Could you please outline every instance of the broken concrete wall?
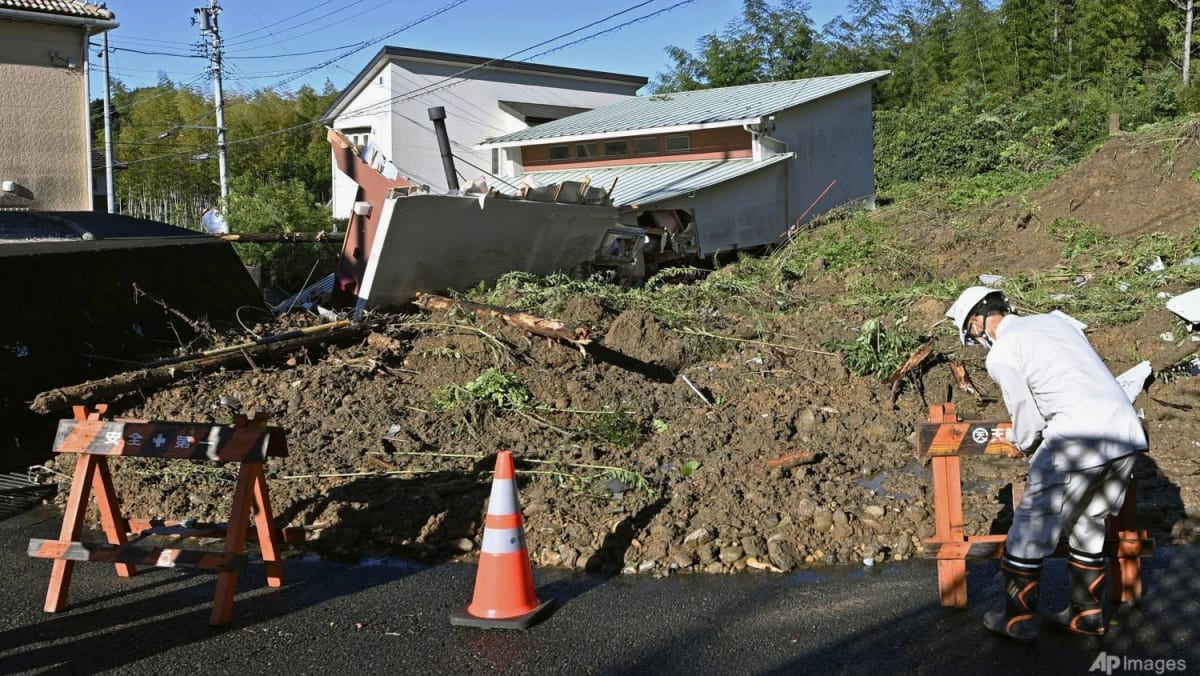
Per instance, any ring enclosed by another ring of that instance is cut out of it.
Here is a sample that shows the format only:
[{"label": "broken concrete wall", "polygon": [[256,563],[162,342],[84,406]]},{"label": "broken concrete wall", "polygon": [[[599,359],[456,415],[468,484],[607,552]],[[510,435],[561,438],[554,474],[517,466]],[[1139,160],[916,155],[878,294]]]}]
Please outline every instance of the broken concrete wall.
[{"label": "broken concrete wall", "polygon": [[617,225],[617,211],[614,207],[574,205],[529,201],[473,196],[419,195],[387,199],[356,304],[361,308],[408,305],[418,291],[433,292],[470,288],[481,282],[491,283],[510,271],[522,271],[542,275],[560,271],[569,272],[594,261],[611,232],[640,236],[642,231]]}]

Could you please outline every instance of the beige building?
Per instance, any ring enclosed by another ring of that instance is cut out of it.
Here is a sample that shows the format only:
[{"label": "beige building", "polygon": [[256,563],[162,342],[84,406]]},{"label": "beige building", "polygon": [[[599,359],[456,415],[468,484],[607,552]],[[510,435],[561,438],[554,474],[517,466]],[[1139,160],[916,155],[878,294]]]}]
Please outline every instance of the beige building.
[{"label": "beige building", "polygon": [[0,0],[0,208],[26,208],[45,211],[84,211],[92,209],[91,132],[89,117],[88,44],[90,36],[118,27],[112,11],[73,0]]}]

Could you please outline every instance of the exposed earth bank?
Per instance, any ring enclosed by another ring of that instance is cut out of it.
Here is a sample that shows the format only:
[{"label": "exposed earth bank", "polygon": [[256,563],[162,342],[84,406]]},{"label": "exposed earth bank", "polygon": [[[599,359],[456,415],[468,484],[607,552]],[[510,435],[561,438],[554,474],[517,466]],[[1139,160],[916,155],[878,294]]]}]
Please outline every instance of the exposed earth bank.
[{"label": "exposed earth bank", "polygon": [[[1089,335],[1115,374],[1168,353],[1186,340],[1186,328],[1157,299],[1136,316],[1109,317],[1099,287],[1122,274],[1167,295],[1188,291],[1190,276],[1168,273],[1150,280],[1136,256],[1138,237],[1156,231],[1193,247],[1200,218],[1200,185],[1188,175],[1200,164],[1196,142],[1180,144],[1166,165],[1160,145],[1135,136],[1116,138],[1073,171],[1036,191],[967,211],[897,203],[869,216],[887,232],[866,257],[846,259],[847,247],[864,244],[854,218],[830,220],[799,235],[840,244],[803,256],[781,252],[703,273],[696,292],[681,284],[650,284],[638,298],[678,292],[679,312],[666,314],[581,285],[556,305],[534,304],[518,290],[495,293],[493,299],[595,326],[603,347],[651,366],[634,370],[495,322],[443,315],[378,317],[374,330],[356,342],[296,353],[290,361],[215,373],[113,402],[119,416],[188,421],[228,421],[234,409],[268,412],[273,424],[287,428],[291,455],[269,464],[271,498],[280,521],[308,530],[308,548],[326,556],[352,559],[371,552],[436,560],[477,555],[495,451],[509,448],[516,454],[529,553],[537,565],[638,572],[788,570],[814,563],[856,564],[921,556],[921,540],[934,532],[929,468],[914,453],[913,433],[932,405],[952,399],[965,419],[1003,420],[1007,414],[983,368],[983,351],[961,349],[941,316],[954,293],[983,273],[1006,275],[1021,310],[1046,312],[1059,306],[1044,291],[1077,296],[1061,300],[1065,312],[1093,317]],[[1154,378],[1136,402],[1150,431],[1153,451],[1138,463],[1136,488],[1143,525],[1162,543],[1196,540],[1200,520],[1200,379],[1178,369]],[[113,463],[126,514],[224,521],[232,495],[231,468],[129,460]],[[856,375],[827,341],[851,339],[869,317],[928,340],[936,354],[896,393],[874,375]],[[966,527],[969,533],[1004,532],[1010,483],[1023,475],[1020,459],[971,459],[964,463]],[[979,400],[954,388],[946,358],[962,360],[983,396]],[[1104,235],[1095,243],[1079,241],[1080,231]],[[1171,266],[1195,253],[1177,249]],[[69,458],[50,465],[69,474]]]}]

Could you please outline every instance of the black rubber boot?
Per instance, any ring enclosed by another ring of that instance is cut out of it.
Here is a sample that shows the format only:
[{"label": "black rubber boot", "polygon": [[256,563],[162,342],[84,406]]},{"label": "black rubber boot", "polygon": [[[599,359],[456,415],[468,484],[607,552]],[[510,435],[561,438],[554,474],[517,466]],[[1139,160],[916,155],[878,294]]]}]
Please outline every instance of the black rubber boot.
[{"label": "black rubber boot", "polygon": [[1105,624],[1103,614],[1103,606],[1106,578],[1103,554],[1084,554],[1071,549],[1068,565],[1070,584],[1070,602],[1067,608],[1059,612],[1047,615],[1046,620],[1052,626],[1058,629],[1091,636],[1099,636],[1105,634]]},{"label": "black rubber boot", "polygon": [[1020,559],[1006,555],[1002,561],[1002,569],[1004,576],[1005,605],[1003,610],[988,611],[984,616],[984,625],[988,630],[1014,640],[1027,643],[1034,641],[1039,633],[1039,619],[1036,613],[1039,593],[1041,561]]}]

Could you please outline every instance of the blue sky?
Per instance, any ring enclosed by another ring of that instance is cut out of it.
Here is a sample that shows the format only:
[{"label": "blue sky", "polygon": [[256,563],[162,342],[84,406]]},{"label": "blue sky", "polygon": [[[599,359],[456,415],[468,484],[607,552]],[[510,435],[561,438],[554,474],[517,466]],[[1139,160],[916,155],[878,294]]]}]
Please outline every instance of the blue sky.
[{"label": "blue sky", "polygon": [[[664,48],[673,44],[693,51],[699,36],[719,30],[741,13],[742,0],[695,0],[621,29],[542,56],[531,56],[627,21],[670,8],[682,0],[608,0],[577,3],[554,0],[221,0],[220,27],[226,50],[225,88],[240,93],[273,85],[290,91],[305,83],[320,88],[328,78],[340,90],[386,45],[460,53],[490,58],[503,57],[562,66],[618,72],[652,77],[670,67]],[[121,49],[112,55],[113,76],[132,88],[154,84],[162,70],[175,82],[205,84],[205,59],[189,57],[201,34],[191,23],[194,8],[207,4],[207,0],[108,0],[121,26],[109,34],[110,46]],[[846,0],[811,0],[809,14],[818,28],[846,10]],[[643,2],[639,8],[575,34],[511,57],[514,53]],[[455,6],[393,36],[377,39],[451,5]],[[93,91],[100,92],[98,50],[93,50]],[[311,72],[306,71],[351,51],[348,55]]]}]

